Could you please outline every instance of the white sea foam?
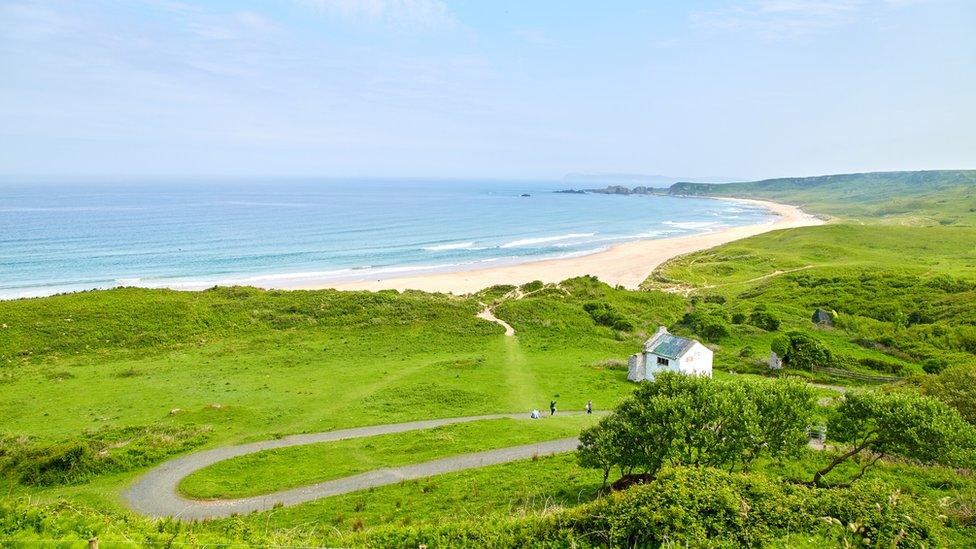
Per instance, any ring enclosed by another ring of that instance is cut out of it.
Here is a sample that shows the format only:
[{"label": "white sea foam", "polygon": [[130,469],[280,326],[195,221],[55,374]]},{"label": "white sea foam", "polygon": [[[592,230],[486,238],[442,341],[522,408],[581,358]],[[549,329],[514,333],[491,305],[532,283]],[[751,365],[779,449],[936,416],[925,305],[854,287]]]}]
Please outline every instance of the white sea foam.
[{"label": "white sea foam", "polygon": [[562,235],[549,237],[530,238],[516,240],[501,245],[500,248],[507,248],[531,246],[539,244],[544,244],[566,240],[586,238],[594,236],[597,233],[570,233]]},{"label": "white sea foam", "polygon": [[471,241],[466,242],[462,242],[443,244],[435,245],[431,246],[423,247],[423,250],[430,251],[441,251],[463,249],[473,249],[475,242]]},{"label": "white sea foam", "polygon": [[279,202],[244,201],[225,201],[219,203],[222,204],[239,206],[254,207],[288,208],[307,208],[312,205],[305,203]]},{"label": "white sea foam", "polygon": [[701,229],[715,226],[720,223],[713,221],[698,221],[684,222],[664,221],[663,224],[680,229]]}]

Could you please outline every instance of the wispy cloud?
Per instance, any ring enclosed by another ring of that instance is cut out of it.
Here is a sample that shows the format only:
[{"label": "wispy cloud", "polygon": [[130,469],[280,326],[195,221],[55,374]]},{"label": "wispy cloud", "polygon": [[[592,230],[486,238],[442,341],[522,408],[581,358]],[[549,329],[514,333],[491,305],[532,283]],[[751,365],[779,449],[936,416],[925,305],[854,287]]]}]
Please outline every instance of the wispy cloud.
[{"label": "wispy cloud", "polygon": [[[862,10],[873,2],[869,0],[749,0],[732,2],[727,7],[706,11],[692,12],[691,17],[692,26],[730,31],[753,32],[765,38],[780,38],[808,34],[855,21]],[[888,4],[912,0],[882,0],[881,3]]]},{"label": "wispy cloud", "polygon": [[388,25],[400,28],[441,28],[454,26],[458,21],[445,2],[438,0],[298,0],[299,3],[310,6],[323,12],[344,18],[348,20]]}]

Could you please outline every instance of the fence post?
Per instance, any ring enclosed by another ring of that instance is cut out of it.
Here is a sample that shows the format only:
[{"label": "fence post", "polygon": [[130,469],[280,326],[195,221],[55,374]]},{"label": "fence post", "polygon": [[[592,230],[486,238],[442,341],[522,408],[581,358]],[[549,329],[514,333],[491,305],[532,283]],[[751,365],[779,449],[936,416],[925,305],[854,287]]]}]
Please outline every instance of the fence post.
[{"label": "fence post", "polygon": [[88,549],[98,549],[99,547],[98,537],[93,537],[88,540]]}]

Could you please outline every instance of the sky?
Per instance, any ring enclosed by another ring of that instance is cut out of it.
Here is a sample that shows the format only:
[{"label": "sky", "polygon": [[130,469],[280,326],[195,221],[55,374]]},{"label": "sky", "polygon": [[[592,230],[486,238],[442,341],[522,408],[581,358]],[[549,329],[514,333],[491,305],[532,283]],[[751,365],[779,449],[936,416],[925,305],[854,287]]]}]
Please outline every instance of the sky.
[{"label": "sky", "polygon": [[284,176],[557,179],[568,173],[634,173],[742,179],[886,170],[976,168],[976,3],[972,0],[697,0],[682,1],[330,0],[222,1],[132,0],[0,1],[0,176]]}]

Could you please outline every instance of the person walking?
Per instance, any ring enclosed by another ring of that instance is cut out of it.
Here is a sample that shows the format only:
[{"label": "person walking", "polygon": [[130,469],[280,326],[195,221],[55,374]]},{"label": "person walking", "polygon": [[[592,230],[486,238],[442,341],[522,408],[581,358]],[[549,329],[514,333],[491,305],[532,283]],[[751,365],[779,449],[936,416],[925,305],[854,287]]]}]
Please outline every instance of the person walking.
[{"label": "person walking", "polygon": [[586,413],[587,414],[592,414],[592,400],[588,400],[585,407]]},{"label": "person walking", "polygon": [[550,414],[551,416],[555,414],[556,410],[556,402],[553,400],[551,400],[550,405]]}]

